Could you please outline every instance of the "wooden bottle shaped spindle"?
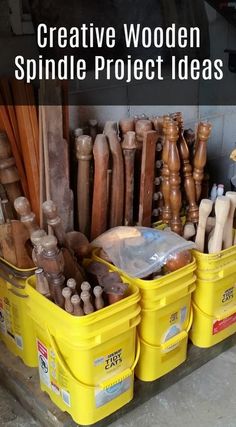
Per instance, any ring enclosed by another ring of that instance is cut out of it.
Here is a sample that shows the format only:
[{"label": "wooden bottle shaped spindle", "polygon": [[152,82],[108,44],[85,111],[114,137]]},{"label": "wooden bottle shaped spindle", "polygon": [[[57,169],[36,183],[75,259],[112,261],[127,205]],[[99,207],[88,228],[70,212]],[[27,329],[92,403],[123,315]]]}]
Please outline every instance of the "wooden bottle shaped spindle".
[{"label": "wooden bottle shaped spindle", "polygon": [[84,314],[84,312],[81,306],[81,300],[79,296],[75,294],[76,295],[72,295],[71,300],[71,302],[73,306],[73,315],[76,316],[83,316]]},{"label": "wooden bottle shaped spindle", "polygon": [[62,290],[62,296],[64,297],[65,303],[64,307],[66,312],[72,314],[74,309],[72,302],[71,304],[71,299],[72,293],[71,289],[67,287],[64,287]]},{"label": "wooden bottle shaped spindle", "polygon": [[43,250],[42,250],[40,258],[41,258],[41,263],[42,267],[47,274],[58,274],[63,272],[64,270],[64,260],[62,252],[58,249],[57,244],[57,240],[55,236],[46,236],[41,239],[41,243]]},{"label": "wooden bottle shaped spindle", "polygon": [[91,286],[89,282],[85,281],[83,283],[82,281],[81,287],[81,291],[83,292],[85,291],[90,293],[91,289]]},{"label": "wooden bottle shaped spindle", "polygon": [[46,274],[47,279],[49,285],[50,293],[55,303],[55,304],[64,309],[65,302],[64,298],[62,294],[62,290],[64,285],[65,279],[64,275],[61,273],[57,274]]},{"label": "wooden bottle shaped spindle", "polygon": [[39,225],[37,223],[35,214],[31,211],[31,207],[29,201],[24,197],[17,197],[14,202],[14,206],[16,211],[19,215],[20,216],[20,220],[25,226],[28,230],[30,236],[33,231],[34,231],[39,229]]},{"label": "wooden bottle shaped spindle", "polygon": [[50,293],[48,281],[45,275],[44,274],[44,270],[41,268],[39,268],[35,270],[36,284],[36,290],[43,295],[47,297],[50,297]]},{"label": "wooden bottle shaped spindle", "polygon": [[32,232],[30,238],[33,245],[32,257],[33,261],[36,266],[41,267],[41,255],[43,248],[41,244],[41,239],[46,236],[46,232],[42,229],[39,229]]},{"label": "wooden bottle shaped spindle", "polygon": [[20,180],[16,166],[15,160],[12,154],[11,147],[7,137],[6,133],[0,131],[0,182],[4,187],[6,191],[8,199],[13,206],[16,198],[22,196],[22,191],[20,183]]},{"label": "wooden bottle shaped spindle", "polygon": [[202,122],[198,124],[197,139],[197,144],[193,162],[194,165],[193,176],[195,182],[196,194],[196,201],[198,202],[200,199],[202,186],[202,182],[204,175],[204,168],[206,163],[207,157],[207,142],[211,132],[212,126],[209,122]]},{"label": "wooden bottle shaped spindle", "polygon": [[109,224],[111,228],[117,226],[123,225],[124,197],[124,166],[121,146],[120,141],[117,135],[114,131],[110,131],[107,135],[112,156],[113,166],[112,175],[111,198],[110,215]]},{"label": "wooden bottle shaped spindle", "polygon": [[87,291],[83,291],[80,296],[82,301],[83,301],[83,310],[86,315],[90,314],[90,313],[94,312],[94,308],[90,300],[90,293]]},{"label": "wooden bottle shaped spindle", "polygon": [[135,136],[135,132],[131,131],[127,131],[124,136],[124,139],[122,143],[122,147],[124,159],[125,169],[125,203],[124,222],[124,226],[133,225],[133,208],[134,186],[134,169],[135,153],[137,146],[136,138]]},{"label": "wooden bottle shaped spindle", "polygon": [[90,232],[90,163],[92,158],[92,154],[93,146],[91,137],[86,135],[82,135],[76,139],[76,156],[78,160],[77,190],[77,202],[79,230],[83,233],[88,237]]},{"label": "wooden bottle shaped spindle", "polygon": [[212,236],[209,240],[208,245],[208,249],[209,253],[216,253],[220,252],[222,248],[223,238],[224,228],[227,221],[228,216],[230,208],[230,199],[225,196],[221,196],[216,199],[215,205],[215,209],[216,223]]},{"label": "wooden bottle shaped spindle", "polygon": [[226,249],[232,246],[233,242],[233,227],[234,215],[236,207],[236,192],[229,191],[225,193],[227,194],[226,195],[230,200],[230,208],[227,220],[225,225],[223,237],[223,249]]},{"label": "wooden bottle shaped spindle", "polygon": [[190,163],[189,156],[189,151],[188,146],[184,137],[183,120],[182,113],[175,113],[174,118],[178,125],[179,131],[179,138],[178,143],[180,156],[183,164],[184,186],[189,205],[188,212],[188,219],[194,223],[198,223],[199,211],[198,207],[196,203],[196,195],[195,184],[192,173],[192,167]]},{"label": "wooden bottle shaped spindle", "polygon": [[95,298],[95,302],[94,302],[96,310],[99,310],[103,308],[104,306],[104,302],[102,296],[103,291],[102,287],[98,286],[97,286],[95,287],[94,287],[93,291]]},{"label": "wooden bottle shaped spindle", "polygon": [[108,178],[109,156],[109,148],[106,136],[101,134],[96,136],[93,148],[94,162],[94,184],[93,191],[92,212],[91,235],[91,240],[93,240],[101,234],[107,229],[108,200],[108,193],[107,189],[108,185]]},{"label": "wooden bottle shaped spindle", "polygon": [[89,133],[91,137],[93,142],[94,142],[98,132],[98,123],[96,119],[90,119],[89,122]]},{"label": "wooden bottle shaped spindle", "polygon": [[212,210],[213,204],[212,200],[206,199],[202,199],[200,203],[199,210],[199,222],[198,224],[196,237],[195,239],[196,249],[200,251],[200,252],[204,252],[205,239],[206,231],[207,220]]},{"label": "wooden bottle shaped spindle", "polygon": [[163,143],[162,160],[163,164],[161,174],[162,178],[161,187],[161,191],[163,195],[164,207],[163,205],[162,212],[162,218],[163,222],[169,225],[170,224],[172,213],[171,215],[170,193],[170,174],[168,165],[169,151],[169,141],[166,134],[167,130],[167,126],[170,121],[171,123],[171,118],[168,116],[164,116],[163,121]]},{"label": "wooden bottle shaped spindle", "polygon": [[78,294],[77,293],[76,286],[76,282],[74,278],[69,278],[67,281],[66,285],[70,290],[71,288],[72,295]]},{"label": "wooden bottle shaped spindle", "polygon": [[170,180],[170,203],[172,215],[171,224],[171,230],[175,232],[180,235],[182,234],[182,223],[180,217],[181,204],[182,202],[181,197],[180,182],[181,182],[179,173],[180,169],[180,160],[178,151],[177,146],[178,137],[179,137],[178,131],[178,127],[175,122],[169,122],[167,126],[166,133],[167,140],[169,141],[169,147],[168,166],[170,174],[169,178]]},{"label": "wooden bottle shaped spindle", "polygon": [[122,140],[123,140],[126,134],[131,131],[135,131],[135,123],[133,118],[131,117],[132,118],[127,118],[120,120],[119,124],[120,136]]}]

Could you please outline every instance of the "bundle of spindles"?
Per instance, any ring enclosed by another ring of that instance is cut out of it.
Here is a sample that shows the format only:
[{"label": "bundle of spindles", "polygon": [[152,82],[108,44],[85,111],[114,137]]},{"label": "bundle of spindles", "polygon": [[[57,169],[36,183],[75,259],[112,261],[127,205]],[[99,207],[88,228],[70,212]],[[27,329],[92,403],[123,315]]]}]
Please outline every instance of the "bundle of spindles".
[{"label": "bundle of spindles", "polygon": [[[215,202],[209,199],[202,199],[199,208],[199,221],[195,240],[197,251],[208,253],[219,253],[222,249],[226,249],[236,244],[236,240],[234,237],[233,223],[236,206],[236,192],[228,191],[225,196],[218,196],[215,200]],[[209,216],[213,214],[216,216]]]}]

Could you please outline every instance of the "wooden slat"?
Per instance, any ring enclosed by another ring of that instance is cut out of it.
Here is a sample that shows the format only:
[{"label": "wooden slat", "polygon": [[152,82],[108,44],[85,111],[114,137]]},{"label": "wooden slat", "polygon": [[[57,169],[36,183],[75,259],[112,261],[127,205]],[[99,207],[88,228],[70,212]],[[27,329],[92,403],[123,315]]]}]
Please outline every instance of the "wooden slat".
[{"label": "wooden slat", "polygon": [[142,153],[141,176],[140,190],[139,211],[139,225],[150,227],[151,225],[152,208],[153,188],[154,179],[155,163],[155,159],[156,145],[158,137],[158,133],[155,131],[148,131],[144,137]]},{"label": "wooden slat", "polygon": [[13,102],[13,100],[9,83],[8,79],[4,78],[1,78],[0,83],[0,89],[2,96],[4,100],[5,107],[7,111],[9,119],[15,139],[17,145],[19,150],[19,154],[22,156],[20,144],[20,140],[18,126],[14,107]]}]

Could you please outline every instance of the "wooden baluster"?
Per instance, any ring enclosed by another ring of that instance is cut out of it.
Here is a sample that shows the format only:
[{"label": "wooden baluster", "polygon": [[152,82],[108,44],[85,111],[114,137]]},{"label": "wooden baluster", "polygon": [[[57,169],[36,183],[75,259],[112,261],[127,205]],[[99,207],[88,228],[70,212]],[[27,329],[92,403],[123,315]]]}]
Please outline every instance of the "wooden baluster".
[{"label": "wooden baluster", "polygon": [[122,143],[122,147],[124,159],[125,169],[125,203],[124,226],[133,225],[133,208],[134,186],[134,169],[135,153],[137,145],[135,134],[136,133],[132,131],[128,131],[125,135]]},{"label": "wooden baluster", "polygon": [[16,198],[22,196],[22,190],[20,184],[20,180],[16,166],[15,160],[12,154],[11,147],[6,134],[2,131],[0,134],[0,183],[4,185],[5,190],[7,194],[8,199],[13,206]]},{"label": "wooden baluster", "polygon": [[164,116],[163,119],[163,138],[164,138],[163,142],[162,161],[163,163],[161,175],[162,177],[161,187],[161,191],[163,196],[164,205],[162,209],[162,221],[167,224],[170,225],[171,215],[170,192],[170,174],[168,165],[169,149],[169,141],[166,134],[167,130],[167,126],[170,121],[171,123],[171,118],[168,116]]},{"label": "wooden baluster", "polygon": [[84,314],[84,312],[80,304],[81,304],[81,300],[79,296],[76,294],[71,296],[71,302],[73,306],[73,315],[76,316],[83,316]]},{"label": "wooden baluster", "polygon": [[181,202],[181,197],[180,184],[181,182],[179,173],[180,169],[180,160],[178,151],[177,146],[178,137],[179,137],[177,124],[174,122],[169,122],[166,129],[166,133],[169,144],[168,169],[170,173],[169,177],[170,181],[170,204],[172,213],[171,226],[171,230],[181,235],[182,233],[182,223],[180,218]]},{"label": "wooden baluster", "polygon": [[198,202],[200,198],[201,194],[202,181],[204,176],[204,168],[206,163],[207,157],[207,142],[211,132],[212,126],[209,122],[202,122],[198,124],[197,140],[197,144],[193,162],[194,165],[193,176],[195,182],[196,194],[196,201]]},{"label": "wooden baluster", "polygon": [[93,146],[91,137],[86,135],[82,135],[76,139],[76,156],[78,160],[77,190],[78,216],[79,230],[83,233],[88,237],[89,236],[90,220],[90,162],[92,158],[92,154]]},{"label": "wooden baluster", "polygon": [[97,135],[95,140],[93,149],[94,161],[94,180],[93,193],[92,212],[91,235],[91,240],[95,239],[98,236],[104,232],[107,228],[108,199],[108,194],[107,190],[108,180],[109,154],[109,148],[106,136],[102,134]]},{"label": "wooden baluster", "polygon": [[135,131],[135,123],[133,118],[126,118],[121,120],[120,120],[119,124],[120,136],[122,140],[123,140],[126,134],[131,131]]},{"label": "wooden baluster", "polygon": [[183,132],[183,118],[181,113],[176,113],[174,117],[178,125],[179,129],[179,138],[178,143],[180,156],[183,164],[184,186],[189,205],[188,215],[188,219],[194,223],[198,223],[199,213],[199,209],[196,203],[196,196],[195,183],[192,174],[192,167],[189,160],[189,151]]}]

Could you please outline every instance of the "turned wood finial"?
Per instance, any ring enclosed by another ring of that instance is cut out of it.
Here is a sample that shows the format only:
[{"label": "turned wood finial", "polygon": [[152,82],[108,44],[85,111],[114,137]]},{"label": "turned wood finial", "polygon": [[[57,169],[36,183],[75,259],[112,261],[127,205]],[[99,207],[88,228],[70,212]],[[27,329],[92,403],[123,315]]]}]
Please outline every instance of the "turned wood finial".
[{"label": "turned wood finial", "polygon": [[39,227],[36,221],[36,217],[34,213],[31,211],[31,207],[29,202],[27,198],[21,196],[21,197],[16,198],[14,202],[14,207],[17,213],[20,215],[20,219],[22,223],[24,223],[30,234],[35,230],[39,229]]},{"label": "turned wood finial", "polygon": [[206,163],[207,157],[207,142],[211,132],[212,126],[209,122],[200,122],[198,126],[197,137],[197,145],[193,163],[194,165],[193,177],[195,181],[196,195],[196,200],[199,201],[201,194],[202,182],[204,175],[204,168]]},{"label": "turned wood finial", "polygon": [[44,215],[46,216],[48,224],[51,225],[57,224],[61,222],[61,218],[58,215],[57,207],[55,203],[51,200],[48,200],[44,202],[42,206]]},{"label": "turned wood finial", "polygon": [[57,240],[55,236],[51,235],[47,236],[45,236],[41,238],[41,242],[40,242],[42,247],[47,251],[57,251]]},{"label": "turned wood finial", "polygon": [[166,136],[169,143],[169,149],[168,164],[170,175],[170,202],[172,214],[171,225],[171,229],[178,234],[182,234],[182,225],[180,217],[181,202],[181,198],[180,183],[181,182],[179,173],[180,169],[180,160],[178,151],[177,147],[177,143],[179,136],[178,127],[175,122],[169,122],[166,129]]}]

